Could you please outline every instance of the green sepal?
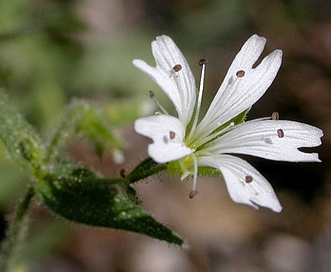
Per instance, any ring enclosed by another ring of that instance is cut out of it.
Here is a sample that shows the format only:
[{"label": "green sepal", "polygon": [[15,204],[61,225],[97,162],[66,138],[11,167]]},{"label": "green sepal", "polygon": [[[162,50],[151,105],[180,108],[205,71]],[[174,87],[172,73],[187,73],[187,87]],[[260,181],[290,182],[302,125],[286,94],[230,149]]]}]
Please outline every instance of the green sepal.
[{"label": "green sepal", "polygon": [[198,167],[198,174],[201,175],[207,175],[215,177],[221,176],[221,172],[217,169],[212,167],[202,166],[204,167]]},{"label": "green sepal", "polygon": [[230,123],[232,122],[236,125],[243,123],[246,119],[249,112],[251,108],[248,108],[248,109],[244,111],[235,117],[230,121]]},{"label": "green sepal", "polygon": [[167,168],[167,164],[160,164],[156,163],[153,159],[149,158],[147,158],[138,165],[126,178],[130,184],[141,181],[143,179],[147,177],[155,174]]},{"label": "green sepal", "polygon": [[245,121],[250,110],[250,108],[242,112],[238,115],[220,127],[215,131],[220,131],[226,128],[227,127],[232,123],[235,125],[237,125],[243,123]]},{"label": "green sepal", "polygon": [[[82,168],[80,168],[72,171],[70,176],[56,175],[52,174],[37,182],[35,186],[36,191],[41,201],[49,208],[57,214],[69,220],[79,223],[95,226],[129,231],[147,235],[154,238],[165,241],[171,244],[179,245],[183,245],[183,240],[174,232],[154,219],[120,192],[114,185],[120,183],[121,179],[112,180],[99,178],[94,173]],[[53,173],[66,173],[68,169],[54,171]]]},{"label": "green sepal", "polygon": [[[178,161],[174,161],[167,164],[167,170],[169,174],[174,175],[182,175],[183,173],[183,169],[182,169],[180,164]],[[219,176],[221,175],[221,172],[215,168],[204,166],[202,167],[198,167],[198,174],[200,175]],[[192,170],[193,172],[193,169]]]},{"label": "green sepal", "polygon": [[39,136],[32,127],[26,120],[10,103],[7,97],[1,89],[0,91],[0,137],[4,145],[9,153],[17,164],[32,174],[37,175],[42,165],[43,148]]}]

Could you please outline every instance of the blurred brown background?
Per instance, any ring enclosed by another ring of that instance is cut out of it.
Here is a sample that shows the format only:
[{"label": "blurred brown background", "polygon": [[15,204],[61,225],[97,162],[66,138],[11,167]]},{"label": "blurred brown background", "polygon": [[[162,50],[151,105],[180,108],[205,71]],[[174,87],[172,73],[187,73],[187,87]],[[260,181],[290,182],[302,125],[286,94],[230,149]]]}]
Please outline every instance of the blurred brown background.
[{"label": "blurred brown background", "polygon": [[[20,271],[61,271],[136,272],[265,271],[280,272],[331,271],[331,197],[330,140],[331,118],[331,1],[315,0],[260,1],[226,0],[129,1],[111,0],[28,0],[0,2],[0,86],[6,88],[11,98],[27,117],[42,132],[48,131],[63,108],[73,97],[82,97],[111,108],[115,104],[128,106],[127,116],[118,116],[119,131],[128,144],[123,165],[115,165],[109,153],[100,158],[83,143],[69,145],[66,152],[77,161],[110,177],[119,176],[120,169],[130,169],[147,156],[147,140],[135,134],[131,126],[138,114],[129,113],[131,105],[141,105],[141,117],[153,104],[148,98],[148,90],[152,89],[162,98],[156,85],[131,65],[132,58],[141,58],[153,64],[149,43],[158,35],[166,34],[172,37],[183,51],[198,79],[199,75],[198,59],[208,58],[204,104],[208,105],[219,86],[233,58],[247,38],[255,33],[267,38],[266,54],[275,49],[282,49],[284,54],[282,67],[275,81],[266,94],[252,109],[248,119],[271,115],[272,111],[279,111],[281,118],[308,123],[324,130],[323,145],[315,150],[320,153],[321,163],[282,163],[253,158],[247,158],[272,184],[283,206],[283,213],[277,214],[263,208],[257,211],[249,207],[233,203],[230,199],[223,182],[220,178],[200,177],[198,185],[199,194],[192,200],[187,197],[191,184],[191,179],[181,182],[179,178],[162,174],[136,186],[145,208],[159,220],[170,226],[189,242],[190,250],[184,250],[132,233],[87,227],[70,223],[54,215],[36,202],[31,221],[31,237],[26,247],[26,263]],[[0,161],[1,176],[0,187],[0,207],[4,214],[10,211],[24,185],[25,179],[8,160]]]}]

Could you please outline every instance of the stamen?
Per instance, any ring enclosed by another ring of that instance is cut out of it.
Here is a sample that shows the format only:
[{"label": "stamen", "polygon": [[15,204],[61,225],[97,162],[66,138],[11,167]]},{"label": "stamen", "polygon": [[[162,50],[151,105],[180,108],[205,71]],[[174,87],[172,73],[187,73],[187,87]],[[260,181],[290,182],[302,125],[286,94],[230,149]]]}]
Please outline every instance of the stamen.
[{"label": "stamen", "polygon": [[199,66],[202,66],[208,64],[209,60],[208,62],[208,59],[203,58],[199,60]]},{"label": "stamen", "polygon": [[169,137],[171,140],[175,139],[176,134],[174,133],[176,132],[170,131],[169,136]]},{"label": "stamen", "polygon": [[149,91],[149,95],[151,99],[153,99],[156,104],[159,108],[164,114],[169,115],[167,111],[165,109],[160,103],[155,96],[154,92],[153,91]]},{"label": "stamen", "polygon": [[244,70],[240,70],[236,72],[236,76],[240,78],[243,77],[244,77],[245,73],[245,71]]},{"label": "stamen", "polygon": [[245,178],[245,182],[247,183],[251,183],[253,181],[253,177],[249,175],[248,174]]},{"label": "stamen", "polygon": [[182,68],[183,67],[179,64],[176,64],[173,68],[173,69],[175,72],[179,72]]},{"label": "stamen", "polygon": [[190,190],[189,197],[191,200],[194,196],[198,194],[198,191],[192,190],[191,192]]},{"label": "stamen", "polygon": [[198,97],[195,115],[194,119],[189,136],[187,137],[190,138],[193,136],[193,135],[197,125],[198,120],[201,107],[203,91],[204,86],[205,68],[208,61],[207,59],[202,59],[199,61],[199,65],[202,66],[201,76],[200,80],[200,84],[198,93]]},{"label": "stamen", "polygon": [[278,129],[277,132],[277,134],[279,138],[283,138],[284,136],[284,131],[282,129]]},{"label": "stamen", "polygon": [[273,120],[279,120],[279,116],[280,117],[278,112],[273,112],[271,118]]},{"label": "stamen", "polygon": [[123,178],[127,177],[126,176],[125,169],[121,169],[120,172],[120,176]]},{"label": "stamen", "polygon": [[[198,170],[198,162],[196,157],[193,153],[191,156],[192,156],[193,162],[193,184],[192,191],[189,193],[191,194],[191,192],[197,192],[196,191],[197,180]],[[196,193],[191,197],[189,198],[192,198],[195,194],[196,196]]]}]

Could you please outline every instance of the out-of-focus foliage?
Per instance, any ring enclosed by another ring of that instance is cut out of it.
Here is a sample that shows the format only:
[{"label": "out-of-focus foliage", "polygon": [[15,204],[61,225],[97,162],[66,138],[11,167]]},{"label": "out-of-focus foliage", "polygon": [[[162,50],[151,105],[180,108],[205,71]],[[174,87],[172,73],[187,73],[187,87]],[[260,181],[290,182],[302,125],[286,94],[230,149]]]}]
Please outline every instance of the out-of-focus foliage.
[{"label": "out-of-focus foliage", "polygon": [[[59,110],[73,95],[95,98],[102,96],[106,96],[110,98],[118,97],[139,99],[141,95],[138,90],[131,62],[134,56],[133,51],[142,47],[143,36],[136,32],[121,32],[105,34],[101,39],[88,38],[88,24],[79,14],[76,1],[18,1],[8,3],[0,2],[0,12],[7,15],[0,18],[0,74],[1,86],[6,88],[22,104],[29,119],[44,129],[52,123]],[[103,103],[113,103],[115,99],[109,99]],[[137,115],[133,115],[131,121],[132,122]]]}]

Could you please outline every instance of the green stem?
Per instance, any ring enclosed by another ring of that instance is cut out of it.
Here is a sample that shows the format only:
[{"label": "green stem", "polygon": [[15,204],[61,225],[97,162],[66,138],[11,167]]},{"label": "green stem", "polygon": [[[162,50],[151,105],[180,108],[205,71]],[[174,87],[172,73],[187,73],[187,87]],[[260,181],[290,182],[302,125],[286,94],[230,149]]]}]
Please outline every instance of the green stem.
[{"label": "green stem", "polygon": [[14,216],[9,224],[9,229],[7,233],[6,237],[2,244],[1,250],[0,261],[0,272],[6,272],[13,271],[12,268],[13,264],[14,264],[19,251],[24,242],[27,230],[27,225],[28,213],[31,201],[35,193],[33,188],[31,185],[26,192],[22,201],[18,205],[15,212]]},{"label": "green stem", "polygon": [[79,181],[79,183],[86,183],[84,184],[93,183],[105,183],[110,184],[128,186],[126,185],[132,184],[146,178],[164,170],[167,168],[167,164],[158,164],[151,159],[152,158],[147,158],[142,162],[130,173],[126,177],[112,179],[110,178],[99,178],[94,176],[90,177],[85,177],[79,178],[72,176],[66,176],[60,177],[52,175],[45,176],[43,180],[53,180],[69,182],[76,183]]},{"label": "green stem", "polygon": [[147,158],[136,167],[126,178],[130,184],[134,183],[148,177],[158,173],[166,169],[167,168],[167,164],[159,164],[153,161],[151,158]]}]

